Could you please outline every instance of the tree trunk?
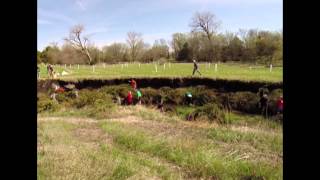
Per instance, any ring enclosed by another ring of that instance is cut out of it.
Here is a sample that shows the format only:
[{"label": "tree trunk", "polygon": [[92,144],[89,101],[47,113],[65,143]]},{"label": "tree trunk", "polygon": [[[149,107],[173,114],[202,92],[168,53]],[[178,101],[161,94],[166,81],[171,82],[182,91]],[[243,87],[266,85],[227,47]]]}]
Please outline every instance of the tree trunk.
[{"label": "tree trunk", "polygon": [[86,48],[85,53],[89,61],[89,65],[90,63],[91,65],[92,59],[88,50]]}]

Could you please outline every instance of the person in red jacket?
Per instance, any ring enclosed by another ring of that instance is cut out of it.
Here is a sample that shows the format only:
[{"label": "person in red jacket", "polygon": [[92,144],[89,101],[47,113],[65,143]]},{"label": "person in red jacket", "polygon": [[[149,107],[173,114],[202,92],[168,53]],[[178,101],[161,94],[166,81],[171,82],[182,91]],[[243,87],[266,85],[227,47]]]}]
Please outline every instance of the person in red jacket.
[{"label": "person in red jacket", "polygon": [[129,91],[126,99],[127,103],[127,105],[131,105],[133,100],[132,92],[130,91]]},{"label": "person in red jacket", "polygon": [[279,99],[277,102],[277,113],[280,114],[278,113],[283,113],[283,98],[281,95]]},{"label": "person in red jacket", "polygon": [[135,90],[137,88],[137,84],[135,80],[133,78],[130,82],[129,80],[131,87]]}]

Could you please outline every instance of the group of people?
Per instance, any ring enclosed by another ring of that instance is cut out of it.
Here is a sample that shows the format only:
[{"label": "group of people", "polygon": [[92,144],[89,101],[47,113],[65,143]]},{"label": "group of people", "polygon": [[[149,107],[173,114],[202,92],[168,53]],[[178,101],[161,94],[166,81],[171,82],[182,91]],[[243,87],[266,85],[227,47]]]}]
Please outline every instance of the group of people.
[{"label": "group of people", "polygon": [[[134,93],[135,91],[137,98],[137,104],[141,104],[142,93],[141,92],[137,87],[137,82],[133,79],[129,81],[130,85],[133,90]],[[125,106],[126,105],[130,105],[134,104],[133,99],[133,95],[131,90],[129,90],[127,95],[124,101]]]},{"label": "group of people", "polygon": [[50,96],[53,100],[57,101],[56,96],[58,94],[60,94],[66,92],[72,91],[72,93],[76,99],[79,95],[78,96],[78,91],[75,87],[75,85],[71,84],[66,85],[63,87],[59,85],[53,83],[52,86],[53,91]]},{"label": "group of people", "polygon": [[[261,113],[266,119],[268,116],[268,109],[269,99],[267,93],[262,89],[260,89],[259,94],[260,98],[259,105],[261,112]],[[277,111],[276,109],[277,113],[278,114],[282,114],[283,112],[283,96],[280,96],[277,101],[276,103]]]}]

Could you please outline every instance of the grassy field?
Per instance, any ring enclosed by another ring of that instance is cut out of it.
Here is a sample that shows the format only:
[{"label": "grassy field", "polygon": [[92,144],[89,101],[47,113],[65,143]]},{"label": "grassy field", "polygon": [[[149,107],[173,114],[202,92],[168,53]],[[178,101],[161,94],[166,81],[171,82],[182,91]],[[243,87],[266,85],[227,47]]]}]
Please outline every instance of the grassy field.
[{"label": "grassy field", "polygon": [[[167,62],[165,65],[157,65],[157,72],[154,64],[141,64],[140,68],[138,63],[136,64],[128,64],[128,66],[119,64],[115,65],[96,65],[93,72],[93,66],[80,65],[78,70],[78,65],[66,66],[63,65],[59,66],[60,65],[55,66],[55,70],[59,73],[65,71],[69,73],[68,75],[59,76],[58,78],[63,79],[105,79],[109,78],[130,77],[190,77],[192,73],[193,67],[193,63],[182,63],[176,64],[170,63],[170,66]],[[283,67],[274,67],[271,73],[269,68],[264,66],[256,66],[244,64],[225,64],[221,63],[217,65],[217,71],[215,71],[215,66],[212,64],[202,63],[204,64],[200,64],[200,70],[204,77],[215,78],[250,81],[252,80],[259,81],[282,82],[283,76]],[[47,72],[46,67],[43,63],[40,67],[40,78],[47,78]],[[196,76],[200,76],[197,73]]]},{"label": "grassy field", "polygon": [[176,116],[171,116],[161,113],[157,110],[140,106],[123,107],[117,106],[108,113],[108,118],[97,119],[87,116],[86,109],[74,109],[64,108],[55,112],[38,113],[38,179],[160,179],[278,179],[282,179],[282,171],[283,167],[282,160],[282,127],[280,123],[264,120],[260,116],[244,115],[234,113],[230,114],[231,124],[210,123],[206,121],[191,122],[183,120]]}]

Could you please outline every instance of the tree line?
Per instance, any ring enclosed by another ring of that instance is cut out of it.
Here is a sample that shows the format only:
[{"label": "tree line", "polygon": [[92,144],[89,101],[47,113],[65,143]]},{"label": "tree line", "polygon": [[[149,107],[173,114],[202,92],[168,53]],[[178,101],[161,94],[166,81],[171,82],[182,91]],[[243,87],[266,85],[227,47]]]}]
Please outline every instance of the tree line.
[{"label": "tree line", "polygon": [[194,57],[200,62],[238,62],[268,64],[282,64],[283,32],[252,29],[247,30],[241,29],[237,32],[232,32],[218,33],[217,31],[221,23],[214,14],[207,12],[195,13],[190,22],[191,31],[187,33],[173,33],[171,40],[167,41],[163,39],[158,39],[151,45],[144,42],[142,34],[137,32],[127,32],[126,43],[116,42],[105,46],[100,49],[90,43],[89,38],[83,35],[84,29],[82,25],[73,26],[68,37],[64,39],[65,43],[60,47],[55,43],[50,44],[42,51],[37,53],[37,62],[56,64],[94,64],[99,63],[140,62],[169,61],[184,62],[191,62]]}]

